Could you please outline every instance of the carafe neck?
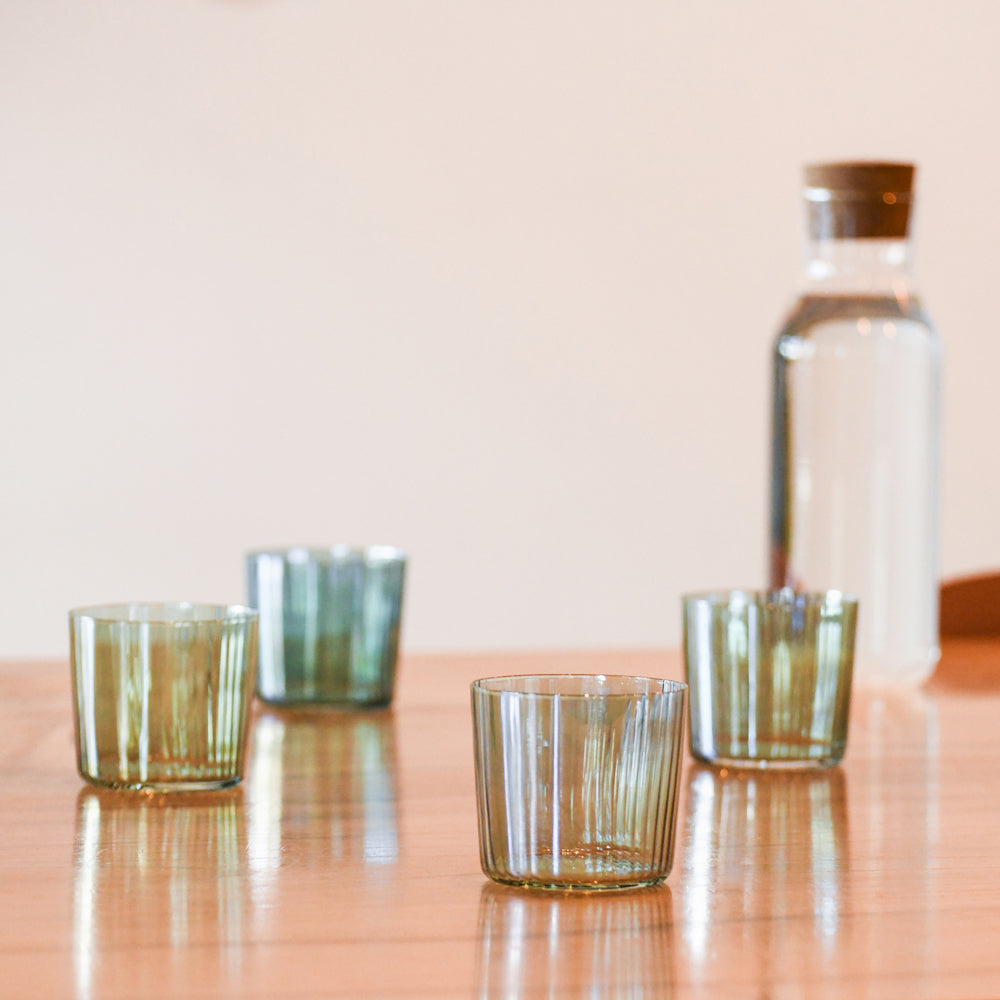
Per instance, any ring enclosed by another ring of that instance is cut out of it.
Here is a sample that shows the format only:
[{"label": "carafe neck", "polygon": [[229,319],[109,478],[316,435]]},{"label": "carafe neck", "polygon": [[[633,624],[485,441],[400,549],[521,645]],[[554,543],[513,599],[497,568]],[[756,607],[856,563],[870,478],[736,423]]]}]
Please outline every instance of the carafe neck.
[{"label": "carafe neck", "polygon": [[804,291],[812,295],[837,294],[888,295],[898,298],[909,296],[913,291],[912,260],[912,244],[908,238],[869,238],[859,239],[837,238],[812,238],[807,241],[803,277]]}]

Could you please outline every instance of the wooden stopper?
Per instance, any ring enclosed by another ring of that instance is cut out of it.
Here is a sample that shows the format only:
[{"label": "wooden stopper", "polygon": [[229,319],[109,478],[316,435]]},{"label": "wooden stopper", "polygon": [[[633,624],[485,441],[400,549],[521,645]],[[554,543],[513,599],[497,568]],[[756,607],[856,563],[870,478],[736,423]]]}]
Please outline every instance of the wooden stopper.
[{"label": "wooden stopper", "polygon": [[804,176],[809,215],[809,232],[812,239],[902,239],[907,237],[915,171],[913,164],[890,162],[835,162],[809,165],[804,168]]}]

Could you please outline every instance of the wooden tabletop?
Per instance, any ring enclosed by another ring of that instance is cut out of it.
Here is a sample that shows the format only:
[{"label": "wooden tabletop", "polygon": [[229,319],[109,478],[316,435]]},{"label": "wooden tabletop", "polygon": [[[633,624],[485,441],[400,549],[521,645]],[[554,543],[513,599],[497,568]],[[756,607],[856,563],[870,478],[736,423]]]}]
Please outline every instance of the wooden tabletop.
[{"label": "wooden tabletop", "polygon": [[832,771],[800,775],[724,774],[685,761],[675,869],[663,887],[623,893],[566,894],[505,888],[489,883],[479,870],[468,682],[479,675],[572,670],[682,677],[677,652],[405,656],[395,706],[379,712],[293,715],[257,710],[246,782],[229,793],[159,796],[90,790],[75,774],[68,669],[66,663],[0,663],[0,996],[58,998],[587,997],[1000,997],[1000,643],[950,642],[936,678],[922,690],[890,696],[855,692],[847,759]]}]

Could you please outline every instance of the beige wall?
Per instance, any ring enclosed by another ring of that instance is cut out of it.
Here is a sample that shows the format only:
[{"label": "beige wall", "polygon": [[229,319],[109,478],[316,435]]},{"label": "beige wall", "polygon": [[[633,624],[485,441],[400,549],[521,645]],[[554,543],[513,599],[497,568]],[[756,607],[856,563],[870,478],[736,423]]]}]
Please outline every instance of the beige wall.
[{"label": "beige wall", "polygon": [[909,157],[920,163],[919,268],[928,303],[947,346],[943,559],[946,572],[1000,564],[1000,468],[993,455],[1000,345],[994,306],[999,186],[996,180],[1000,7],[990,2],[694,3],[666,0],[549,2],[262,0],[8,0],[0,8],[0,456],[0,657],[62,655],[67,607],[126,599],[242,600],[244,549],[260,545],[325,541],[396,542],[413,556],[404,636],[408,649],[677,643],[682,590],[763,582],[770,340],[798,279],[800,164],[823,157]]}]

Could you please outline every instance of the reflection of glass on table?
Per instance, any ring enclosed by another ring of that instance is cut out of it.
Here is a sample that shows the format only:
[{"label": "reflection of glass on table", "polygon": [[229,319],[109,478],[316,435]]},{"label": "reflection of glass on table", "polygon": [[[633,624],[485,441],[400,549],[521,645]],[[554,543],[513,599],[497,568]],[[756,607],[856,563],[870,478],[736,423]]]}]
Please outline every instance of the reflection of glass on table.
[{"label": "reflection of glass on table", "polygon": [[662,997],[663,981],[672,981],[674,965],[672,895],[667,885],[627,891],[619,894],[585,893],[539,894],[488,882],[481,890],[479,913],[480,951],[477,996],[497,1000],[533,996],[598,996],[606,998]]},{"label": "reflection of glass on table", "polygon": [[[244,934],[246,869],[242,861],[245,838],[242,791],[173,793],[168,796],[85,789],[78,796],[74,888],[74,966],[79,997],[101,996],[110,984],[122,987],[117,964],[132,968],[127,949],[141,947],[148,949],[146,973],[151,981],[164,974],[175,984],[192,978],[183,948],[215,949],[216,954],[198,965],[202,975],[209,966],[223,978],[238,971]],[[207,989],[219,984],[203,980],[200,985]]]},{"label": "reflection of glass on table", "polygon": [[[708,766],[694,766],[689,772],[686,842],[687,868],[700,874],[688,890],[683,923],[683,937],[693,965],[707,970],[720,948],[745,953],[749,995],[758,977],[769,983],[783,954],[783,939],[800,943],[803,939],[797,921],[808,920],[812,927],[812,939],[819,942],[825,954],[831,955],[838,938],[844,868],[849,859],[846,779],[843,769],[793,772],[718,771]],[[735,911],[744,917],[739,922],[723,918]],[[774,864],[776,846],[780,848],[783,864]],[[737,893],[741,901],[734,903],[731,893]]]},{"label": "reflection of glass on table", "polygon": [[[851,771],[857,774],[869,799],[861,805],[868,822],[864,832],[871,850],[879,856],[893,858],[896,864],[874,868],[870,875],[871,890],[876,899],[904,899],[918,917],[905,940],[911,972],[934,968],[936,950],[940,947],[934,914],[941,898],[940,861],[961,851],[956,839],[960,834],[956,827],[943,828],[941,790],[951,784],[947,776],[948,761],[941,759],[940,748],[946,716],[939,716],[939,704],[921,688],[886,689],[855,703],[851,724],[855,733],[861,734],[868,753],[851,762]],[[885,940],[877,925],[867,930],[867,953],[875,958],[884,952]],[[991,803],[984,803],[984,810],[992,809]]]},{"label": "reflection of glass on table", "polygon": [[[377,866],[392,865],[398,860],[398,804],[395,725],[391,712],[291,711],[263,708],[257,718],[252,737],[251,762],[247,784],[251,866],[261,874],[280,865],[309,866],[336,861],[348,861]],[[282,842],[294,829],[297,847],[294,855],[281,857]]]}]

